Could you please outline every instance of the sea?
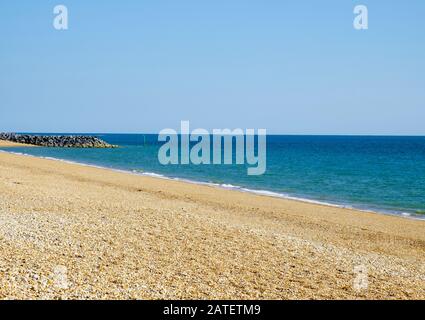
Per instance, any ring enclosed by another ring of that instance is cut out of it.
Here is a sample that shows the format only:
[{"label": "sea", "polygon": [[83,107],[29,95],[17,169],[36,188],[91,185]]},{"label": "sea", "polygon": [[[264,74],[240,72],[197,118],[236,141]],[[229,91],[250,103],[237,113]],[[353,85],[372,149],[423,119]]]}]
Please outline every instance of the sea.
[{"label": "sea", "polygon": [[31,147],[0,148],[5,151],[46,158],[52,158],[100,167],[126,171],[136,174],[153,176],[166,179],[174,179],[203,184],[208,184],[222,188],[230,189],[295,200],[403,216],[421,219],[425,219],[425,136],[319,136],[297,135],[267,135],[267,170],[263,175],[253,176],[247,175],[247,168],[251,165],[193,165],[162,165],[158,160],[158,151],[163,142],[158,142],[157,134],[87,134],[97,136],[105,141],[120,147],[112,149],[87,149]]}]

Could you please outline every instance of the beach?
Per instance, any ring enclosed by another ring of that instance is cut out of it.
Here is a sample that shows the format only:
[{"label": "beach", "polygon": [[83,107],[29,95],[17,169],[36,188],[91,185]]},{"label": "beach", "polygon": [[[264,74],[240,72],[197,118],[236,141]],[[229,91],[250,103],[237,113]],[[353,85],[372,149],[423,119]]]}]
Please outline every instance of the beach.
[{"label": "beach", "polygon": [[29,147],[35,147],[35,146],[27,144],[13,142],[4,140],[0,140],[0,147],[24,147],[22,146]]},{"label": "beach", "polygon": [[178,181],[150,177],[52,160],[0,152],[0,299],[425,299],[425,221],[269,197]]}]

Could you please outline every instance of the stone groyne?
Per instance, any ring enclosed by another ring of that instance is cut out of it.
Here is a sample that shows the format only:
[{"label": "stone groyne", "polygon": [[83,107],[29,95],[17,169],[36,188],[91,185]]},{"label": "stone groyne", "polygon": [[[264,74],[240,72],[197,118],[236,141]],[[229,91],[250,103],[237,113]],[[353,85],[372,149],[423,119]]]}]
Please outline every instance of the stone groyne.
[{"label": "stone groyne", "polygon": [[0,140],[4,140],[12,142],[46,147],[78,148],[113,148],[117,147],[106,142],[94,136],[76,135],[62,135],[58,136],[48,135],[32,135],[26,134],[4,133],[0,133]]}]

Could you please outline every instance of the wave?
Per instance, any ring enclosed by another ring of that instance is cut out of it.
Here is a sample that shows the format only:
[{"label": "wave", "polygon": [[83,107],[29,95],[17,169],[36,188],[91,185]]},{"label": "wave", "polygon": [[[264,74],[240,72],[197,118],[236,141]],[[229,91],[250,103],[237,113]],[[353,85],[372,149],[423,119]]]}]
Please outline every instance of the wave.
[{"label": "wave", "polygon": [[82,165],[83,166],[109,170],[117,172],[137,175],[169,180],[179,181],[199,185],[206,185],[223,189],[249,193],[264,196],[284,199],[306,203],[321,205],[331,207],[350,209],[365,212],[383,214],[409,218],[419,220],[425,220],[425,212],[420,212],[420,209],[416,213],[370,208],[363,208],[350,204],[340,204],[316,200],[267,190],[253,189],[231,184],[200,181],[183,178],[165,176],[165,175],[153,172],[148,172],[141,170],[128,170],[102,166],[64,159],[45,156],[36,156],[20,152],[0,150],[0,152],[26,156],[37,158],[64,162],[65,163]]}]

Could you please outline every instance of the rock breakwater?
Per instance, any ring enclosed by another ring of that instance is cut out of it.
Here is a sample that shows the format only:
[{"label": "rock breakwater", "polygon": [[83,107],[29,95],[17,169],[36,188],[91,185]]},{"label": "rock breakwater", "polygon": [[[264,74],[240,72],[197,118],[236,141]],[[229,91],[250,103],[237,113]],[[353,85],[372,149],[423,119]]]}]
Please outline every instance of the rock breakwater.
[{"label": "rock breakwater", "polygon": [[56,136],[50,135],[32,135],[26,134],[4,133],[0,133],[0,140],[4,140],[12,142],[46,147],[78,148],[113,148],[117,147],[106,142],[97,137],[93,136],[77,135],[60,135]]}]

